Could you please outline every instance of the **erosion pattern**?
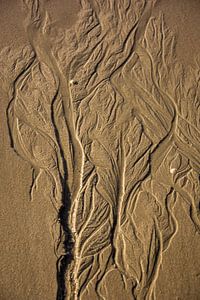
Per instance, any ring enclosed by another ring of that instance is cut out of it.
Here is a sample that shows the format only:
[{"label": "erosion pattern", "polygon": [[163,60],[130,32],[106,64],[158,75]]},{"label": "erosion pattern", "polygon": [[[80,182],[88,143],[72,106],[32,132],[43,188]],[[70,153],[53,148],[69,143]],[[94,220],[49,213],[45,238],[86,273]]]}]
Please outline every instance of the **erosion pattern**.
[{"label": "erosion pattern", "polygon": [[43,5],[45,1],[25,0],[23,6],[25,17],[24,23],[30,44],[19,49],[5,48],[0,52],[1,83],[9,98],[7,113],[11,145],[19,156],[30,163],[33,169],[33,179],[29,197],[34,200],[34,192],[41,182],[45,183],[45,191],[55,210],[55,221],[52,227],[55,254],[57,258],[58,286],[57,299],[111,299],[106,290],[107,278],[111,272],[117,273],[131,299],[156,299],[155,286],[162,260],[163,253],[167,250],[178,229],[174,208],[184,200],[188,208],[188,213],[196,231],[200,233],[199,204],[200,187],[199,182],[200,160],[200,73],[198,59],[195,65],[183,67],[175,55],[175,34],[166,27],[162,13],[157,17],[151,17],[151,10],[155,1],[137,0],[89,0],[81,0],[81,8],[75,26],[71,29],[66,30],[56,27],[51,21]]}]

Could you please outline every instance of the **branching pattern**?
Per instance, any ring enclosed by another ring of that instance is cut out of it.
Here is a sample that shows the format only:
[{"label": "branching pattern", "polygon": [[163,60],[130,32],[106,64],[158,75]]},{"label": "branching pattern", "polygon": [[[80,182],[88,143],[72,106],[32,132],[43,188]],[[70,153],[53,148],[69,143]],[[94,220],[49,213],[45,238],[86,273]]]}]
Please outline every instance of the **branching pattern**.
[{"label": "branching pattern", "polygon": [[155,284],[158,276],[163,254],[168,248],[178,229],[174,208],[181,201],[187,202],[189,215],[198,233],[200,229],[199,211],[200,131],[200,78],[199,63],[186,69],[178,61],[175,54],[175,36],[165,24],[163,14],[156,18],[150,16],[154,1],[136,0],[111,0],[97,1],[82,0],[80,13],[73,29],[65,30],[54,26],[45,10],[44,2],[37,0],[24,0],[23,5],[26,16],[24,23],[30,41],[30,45],[18,50],[10,48],[3,49],[0,54],[1,78],[2,86],[7,93],[9,100],[7,114],[11,145],[19,156],[30,163],[33,169],[33,182],[29,197],[34,200],[34,191],[45,178],[47,195],[55,210],[55,223],[51,225],[55,244],[54,250],[58,260],[58,272],[59,276],[57,299],[109,299],[104,287],[108,275],[111,271],[120,274],[125,289],[130,291],[133,299],[155,299]]}]

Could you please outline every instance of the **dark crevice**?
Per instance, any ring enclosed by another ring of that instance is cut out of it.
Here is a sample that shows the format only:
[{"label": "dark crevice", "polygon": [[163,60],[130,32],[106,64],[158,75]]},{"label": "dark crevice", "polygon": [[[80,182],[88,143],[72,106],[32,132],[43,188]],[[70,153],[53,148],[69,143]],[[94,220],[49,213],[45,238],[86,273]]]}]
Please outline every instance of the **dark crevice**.
[{"label": "dark crevice", "polygon": [[57,293],[56,300],[64,300],[68,292],[66,288],[66,283],[65,276],[66,278],[66,273],[69,267],[73,260],[73,254],[74,242],[73,235],[70,229],[69,222],[69,215],[71,208],[71,198],[69,189],[67,184],[68,172],[67,164],[61,142],[59,132],[57,128],[54,113],[53,106],[58,96],[58,90],[52,102],[52,108],[51,112],[52,122],[54,127],[54,131],[56,139],[58,145],[62,163],[64,171],[64,175],[61,179],[62,185],[62,205],[60,209],[59,208],[58,219],[59,221],[65,236],[64,241],[64,245],[65,254],[58,258],[56,266],[57,272]]},{"label": "dark crevice", "polygon": [[64,300],[68,292],[66,288],[66,282],[65,278],[66,276],[66,272],[68,269],[73,260],[73,251],[74,243],[72,233],[70,229],[69,228],[68,222],[69,216],[69,211],[71,206],[69,201],[70,199],[69,193],[67,190],[63,192],[63,201],[64,203],[59,212],[59,215],[60,223],[64,231],[65,237],[64,245],[65,251],[65,255],[62,255],[58,260],[56,265],[57,269],[57,295],[56,299],[59,300]]}]

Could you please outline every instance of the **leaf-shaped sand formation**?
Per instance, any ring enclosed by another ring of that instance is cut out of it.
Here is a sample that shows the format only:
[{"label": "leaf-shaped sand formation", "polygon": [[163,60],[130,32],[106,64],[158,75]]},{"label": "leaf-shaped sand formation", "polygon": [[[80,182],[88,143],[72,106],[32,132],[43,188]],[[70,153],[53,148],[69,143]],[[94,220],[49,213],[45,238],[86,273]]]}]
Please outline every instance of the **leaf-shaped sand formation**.
[{"label": "leaf-shaped sand formation", "polygon": [[[110,274],[121,277],[122,289],[132,300],[155,299],[155,287],[164,252],[168,250],[178,230],[178,224],[175,214],[175,206],[184,201],[188,207],[190,218],[196,230],[200,231],[199,214],[199,164],[200,160],[199,111],[199,66],[197,61],[195,66],[187,69],[180,64],[175,54],[175,34],[166,26],[162,13],[157,17],[151,17],[151,9],[156,1],[130,0],[80,1],[81,7],[75,26],[67,30],[55,26],[46,12],[44,2],[37,0],[22,1],[26,13],[25,28],[32,46],[15,52],[8,48],[1,52],[0,64],[7,53],[7,61],[11,68],[7,70],[4,65],[1,78],[10,98],[7,114],[12,146],[18,154],[34,168],[36,185],[42,172],[51,184],[50,199],[55,208],[56,229],[55,248],[58,259],[58,272],[59,282],[57,299],[110,299],[106,291]],[[6,75],[12,84],[5,84]],[[14,86],[13,92],[10,86]]]}]

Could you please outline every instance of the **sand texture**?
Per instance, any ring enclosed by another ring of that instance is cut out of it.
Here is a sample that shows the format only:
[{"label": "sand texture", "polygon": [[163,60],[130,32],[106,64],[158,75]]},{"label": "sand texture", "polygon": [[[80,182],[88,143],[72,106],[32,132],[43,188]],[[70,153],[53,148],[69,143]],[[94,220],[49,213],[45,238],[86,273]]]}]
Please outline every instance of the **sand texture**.
[{"label": "sand texture", "polygon": [[0,0],[0,10],[2,34],[0,38],[0,132],[1,136],[0,157],[0,238],[1,242],[0,283],[0,300],[200,300],[200,54],[200,2],[196,0],[58,0],[18,0]]}]

